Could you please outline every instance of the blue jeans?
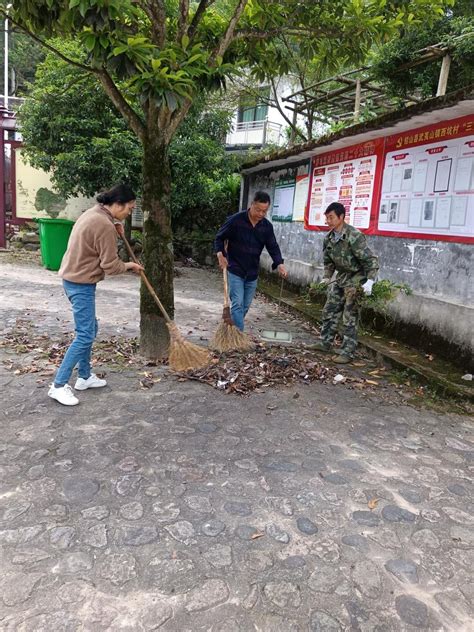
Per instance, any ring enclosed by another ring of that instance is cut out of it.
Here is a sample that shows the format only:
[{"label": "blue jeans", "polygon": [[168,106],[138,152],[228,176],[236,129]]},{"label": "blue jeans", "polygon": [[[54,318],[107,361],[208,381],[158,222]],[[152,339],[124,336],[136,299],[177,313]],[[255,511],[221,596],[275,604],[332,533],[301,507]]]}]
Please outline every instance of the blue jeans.
[{"label": "blue jeans", "polygon": [[69,380],[76,365],[78,366],[78,376],[87,380],[91,374],[90,362],[92,346],[98,331],[98,324],[95,314],[95,300],[96,284],[82,284],[63,280],[63,285],[65,293],[72,306],[75,328],[75,338],[68,349],[55,377],[54,386],[59,387],[64,386]]},{"label": "blue jeans", "polygon": [[229,290],[229,294],[231,302],[231,315],[234,323],[242,332],[244,329],[244,319],[248,311],[255,294],[257,286],[257,280],[249,281],[231,273],[228,273]]}]

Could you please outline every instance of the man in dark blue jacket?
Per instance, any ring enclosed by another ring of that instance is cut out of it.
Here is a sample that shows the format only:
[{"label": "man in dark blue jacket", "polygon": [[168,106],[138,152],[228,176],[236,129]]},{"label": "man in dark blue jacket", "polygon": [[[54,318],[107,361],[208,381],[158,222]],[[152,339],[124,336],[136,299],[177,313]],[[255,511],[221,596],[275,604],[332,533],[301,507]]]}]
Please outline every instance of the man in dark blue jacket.
[{"label": "man in dark blue jacket", "polygon": [[258,191],[255,196],[249,209],[230,216],[217,233],[214,246],[220,267],[228,269],[229,289],[231,304],[231,313],[233,322],[240,330],[244,331],[244,320],[256,291],[260,257],[265,246],[273,261],[272,270],[278,269],[280,276],[286,278],[287,274],[281,252],[275,237],[272,224],[266,218],[270,203],[270,197],[266,192]]}]

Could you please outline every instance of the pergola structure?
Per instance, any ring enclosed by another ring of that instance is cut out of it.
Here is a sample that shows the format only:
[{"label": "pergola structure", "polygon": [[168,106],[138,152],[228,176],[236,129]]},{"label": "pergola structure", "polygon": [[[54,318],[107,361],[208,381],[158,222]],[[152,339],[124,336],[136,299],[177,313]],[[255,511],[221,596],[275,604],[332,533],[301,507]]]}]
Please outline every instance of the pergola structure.
[{"label": "pergola structure", "polygon": [[[290,105],[284,106],[295,114],[301,114],[307,117],[310,111],[313,119],[326,123],[330,121],[350,121],[357,123],[360,118],[361,110],[365,104],[369,104],[377,116],[400,107],[400,100],[387,95],[383,87],[378,84],[371,75],[371,66],[365,66],[360,68],[346,72],[318,82],[283,99]],[[425,63],[442,60],[436,96],[441,96],[446,94],[451,59],[449,47],[443,44],[438,43],[416,51],[417,57],[398,68],[397,73],[403,72],[409,69]],[[409,95],[404,100],[404,105],[409,105],[424,100],[416,95]],[[468,33],[460,36],[456,39],[474,35],[474,33]]]}]

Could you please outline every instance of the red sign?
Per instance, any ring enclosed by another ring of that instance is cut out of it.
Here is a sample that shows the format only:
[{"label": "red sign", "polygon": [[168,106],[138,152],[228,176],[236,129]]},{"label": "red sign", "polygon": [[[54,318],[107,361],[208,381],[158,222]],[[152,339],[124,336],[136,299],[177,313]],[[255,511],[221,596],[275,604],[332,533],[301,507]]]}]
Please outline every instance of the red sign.
[{"label": "red sign", "polygon": [[[327,152],[313,156],[309,192],[305,214],[305,228],[309,230],[325,230],[324,211],[330,202],[339,201],[346,209],[348,222],[368,234],[474,243],[474,169],[470,162],[474,156],[474,116],[465,116],[348,147],[342,150]],[[463,143],[458,139],[472,136]]]},{"label": "red sign", "polygon": [[[377,218],[377,226],[373,229],[374,234],[405,238],[414,238],[467,243],[474,243],[474,140],[470,139],[463,142],[463,138],[474,135],[474,116],[465,116],[457,119],[449,120],[386,137],[383,164],[383,175],[378,200],[374,195],[373,204]],[[400,149],[407,151],[399,153]]]},{"label": "red sign", "polygon": [[323,153],[313,157],[311,172],[309,193],[305,215],[305,228],[309,230],[326,230],[324,212],[330,203],[336,201],[344,205],[347,214],[346,218],[348,222],[366,232],[371,232],[375,227],[376,218],[373,214],[373,198],[377,197],[380,180],[383,145],[383,139],[376,139],[340,150]]}]

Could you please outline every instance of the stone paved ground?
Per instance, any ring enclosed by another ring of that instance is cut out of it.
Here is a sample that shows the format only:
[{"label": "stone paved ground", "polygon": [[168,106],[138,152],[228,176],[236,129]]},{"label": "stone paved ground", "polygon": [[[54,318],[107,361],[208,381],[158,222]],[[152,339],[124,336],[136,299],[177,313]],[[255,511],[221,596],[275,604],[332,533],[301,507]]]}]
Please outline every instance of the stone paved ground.
[{"label": "stone paved ground", "polygon": [[[156,370],[161,380],[151,389],[138,389],[137,370],[107,371],[108,388],[80,394],[81,406],[67,410],[49,399],[36,373],[16,376],[0,362],[1,411],[0,474],[0,631],[126,631],[220,632],[335,632],[344,630],[384,632],[427,630],[472,631],[474,540],[471,469],[474,455],[473,423],[469,418],[417,409],[339,386],[316,384],[277,389],[245,398],[230,396],[194,382],[179,382],[163,369]],[[29,319],[54,338],[69,328],[69,314],[56,276],[38,268],[0,262],[0,330],[7,331],[19,316]],[[186,270],[178,280],[178,322],[196,338],[206,337],[219,318],[218,278],[202,271]],[[102,336],[135,335],[137,279],[129,277],[104,282],[98,291]],[[252,314],[253,327],[270,322],[273,309],[260,303]],[[15,357],[3,350],[0,360]]]}]

